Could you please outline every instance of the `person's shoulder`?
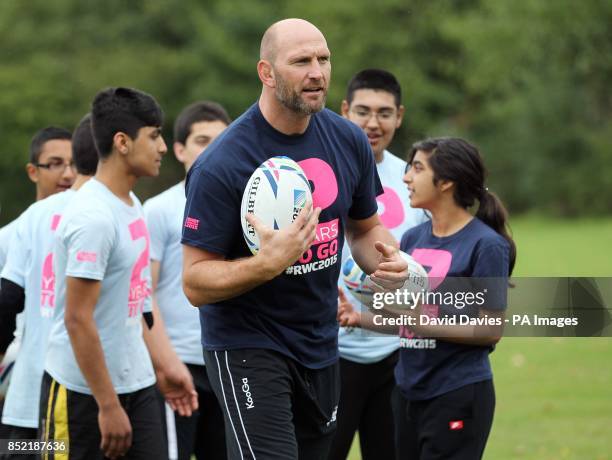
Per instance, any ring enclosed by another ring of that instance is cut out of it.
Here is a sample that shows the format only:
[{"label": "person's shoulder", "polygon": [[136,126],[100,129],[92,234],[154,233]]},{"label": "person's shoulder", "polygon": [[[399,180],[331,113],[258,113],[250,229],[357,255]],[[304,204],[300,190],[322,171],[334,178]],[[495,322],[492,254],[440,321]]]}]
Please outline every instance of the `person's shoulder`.
[{"label": "person's shoulder", "polygon": [[235,147],[240,144],[235,141],[245,137],[250,139],[254,130],[256,130],[256,121],[257,109],[256,104],[254,104],[222,131],[220,135],[207,147],[205,155],[201,155],[197,158],[210,157],[210,153],[215,151],[215,150]]},{"label": "person's shoulder", "polygon": [[108,207],[105,199],[106,191],[102,185],[93,179],[91,179],[83,185],[74,195],[73,199],[71,201],[70,209],[81,208],[88,209],[100,206],[102,209]]},{"label": "person's shoulder", "polygon": [[331,127],[338,131],[347,135],[360,137],[365,136],[362,129],[354,123],[329,109],[326,108],[316,114],[315,115],[315,119],[321,122],[324,127]]},{"label": "person's shoulder", "polygon": [[207,147],[205,152],[198,157],[193,164],[189,172],[191,176],[199,174],[203,171],[224,169],[230,167],[243,156],[243,152],[251,147],[253,142],[257,135],[257,128],[255,120],[255,110],[253,106],[234,121]]},{"label": "person's shoulder", "polygon": [[11,234],[17,226],[25,211],[20,216],[15,219],[4,226],[0,228],[0,240],[9,239]]},{"label": "person's shoulder", "polygon": [[315,120],[317,121],[319,128],[325,135],[337,140],[342,145],[348,146],[348,150],[363,161],[368,161],[372,155],[367,138],[363,130],[359,126],[345,118],[328,109],[324,109],[316,114]]},{"label": "person's shoulder", "polygon": [[64,204],[68,202],[75,196],[76,192],[70,189],[65,191],[54,194],[42,200],[36,202],[30,206],[26,212],[34,214],[56,211],[59,208]]},{"label": "person's shoulder", "polygon": [[183,183],[179,182],[173,186],[154,196],[146,200],[143,206],[146,212],[160,212],[170,210],[169,206],[174,206],[178,205],[176,197],[182,194],[183,198],[185,193],[184,190]]},{"label": "person's shoulder", "polygon": [[100,225],[106,228],[109,223],[111,224],[115,221],[113,209],[108,200],[108,192],[103,186],[92,179],[91,179],[75,193],[66,207],[61,221],[60,226],[64,227],[69,223],[80,225]]},{"label": "person's shoulder", "polygon": [[431,220],[426,220],[426,221],[409,229],[404,232],[400,241],[400,247],[402,250],[424,235],[428,235],[431,234]]},{"label": "person's shoulder", "polygon": [[394,154],[387,150],[384,151],[383,163],[395,169],[396,167],[401,168],[402,172],[404,170],[407,164],[405,160],[400,158]]},{"label": "person's shoulder", "polygon": [[429,219],[424,222],[409,229],[403,234],[406,235],[411,236],[418,235],[427,234],[431,233],[431,219],[430,221]]},{"label": "person's shoulder", "polygon": [[501,235],[494,230],[488,225],[478,218],[474,216],[474,226],[473,228],[478,240],[479,246],[484,247],[501,246],[505,247],[509,247],[508,241]]}]

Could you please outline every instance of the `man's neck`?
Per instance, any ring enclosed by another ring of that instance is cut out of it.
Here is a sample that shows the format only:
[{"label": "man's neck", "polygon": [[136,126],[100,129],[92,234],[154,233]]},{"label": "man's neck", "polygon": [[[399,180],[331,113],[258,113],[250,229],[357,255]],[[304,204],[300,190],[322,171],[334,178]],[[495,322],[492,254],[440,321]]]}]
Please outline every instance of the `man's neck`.
[{"label": "man's neck", "polygon": [[289,109],[277,101],[276,97],[263,92],[259,100],[259,107],[265,120],[275,129],[280,132],[287,135],[296,135],[303,134],[308,127],[310,119],[310,115],[299,114]]},{"label": "man's neck", "polygon": [[130,194],[138,178],[128,171],[118,155],[113,154],[105,161],[99,162],[95,178],[106,186],[110,191],[127,204],[131,206],[133,203]]}]

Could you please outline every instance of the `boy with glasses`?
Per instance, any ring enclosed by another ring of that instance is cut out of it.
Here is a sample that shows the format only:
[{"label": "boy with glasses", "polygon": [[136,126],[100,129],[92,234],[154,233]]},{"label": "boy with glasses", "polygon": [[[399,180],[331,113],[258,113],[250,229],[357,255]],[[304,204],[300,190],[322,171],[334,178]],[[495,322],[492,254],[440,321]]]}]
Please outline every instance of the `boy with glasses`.
[{"label": "boy with glasses", "polygon": [[30,161],[26,167],[28,175],[36,185],[36,199],[40,200],[54,193],[67,190],[71,187],[75,177],[74,167],[72,162],[71,139],[71,133],[65,129],[53,127],[48,127],[38,132],[32,140],[30,151]]},{"label": "boy with glasses", "polygon": [[[338,427],[329,459],[346,459],[355,433],[359,430],[362,459],[395,460],[391,395],[395,385],[394,370],[398,357],[399,339],[395,337],[377,336],[372,332],[362,333],[360,329],[341,328],[339,334],[341,393],[338,411]],[[410,208],[406,188],[402,181],[406,162],[386,150],[402,122],[404,107],[401,103],[401,88],[395,77],[387,71],[378,69],[366,69],[356,74],[349,83],[346,97],[341,106],[342,115],[362,128],[372,149],[384,193],[377,197],[380,220],[398,241],[407,229],[424,221],[425,217],[423,211]],[[357,303],[356,299],[348,299],[340,285],[339,290],[339,301]],[[350,250],[345,243],[343,251],[343,261],[350,256]]]},{"label": "boy with glasses", "polygon": [[[58,162],[63,165],[71,163],[71,133],[66,129],[50,126],[42,129],[35,133],[30,143],[29,162],[26,166],[26,171],[30,179],[36,186],[36,201],[41,200],[55,193],[69,189],[74,183],[75,175],[71,167],[58,167]],[[0,340],[0,370],[9,365],[2,359],[10,344],[12,349],[19,348],[20,336],[23,329],[23,319],[17,319],[17,330],[13,330],[14,323],[4,321],[0,322],[0,335],[5,338]],[[17,227],[18,219],[16,219],[0,229],[0,271],[5,264],[13,233]],[[6,438],[10,431],[10,427],[0,424],[0,438]],[[0,416],[2,415],[3,395],[0,395]],[[18,289],[8,294],[19,297],[20,293]],[[2,374],[3,379],[10,379],[10,375]]]},{"label": "boy with glasses", "polygon": [[[2,416],[2,422],[10,426],[9,439],[36,439],[39,415],[39,397],[45,357],[40,351],[45,349],[55,307],[53,257],[52,249],[54,233],[65,209],[76,192],[96,171],[98,159],[91,133],[90,118],[88,114],[75,129],[72,142],[73,159],[70,164],[75,164],[78,175],[71,189],[65,192],[55,194],[32,205],[20,216],[2,274],[1,282],[3,287],[8,285],[12,288],[0,290],[0,320],[3,324],[0,333],[2,340],[11,337],[15,324],[15,315],[24,311],[26,328],[21,339],[19,355],[16,360]],[[18,455],[4,455],[1,460],[34,460],[37,455]],[[61,158],[48,160],[58,171],[68,169],[66,162]],[[21,289],[23,293],[18,300],[5,300],[5,295],[12,289]]]}]

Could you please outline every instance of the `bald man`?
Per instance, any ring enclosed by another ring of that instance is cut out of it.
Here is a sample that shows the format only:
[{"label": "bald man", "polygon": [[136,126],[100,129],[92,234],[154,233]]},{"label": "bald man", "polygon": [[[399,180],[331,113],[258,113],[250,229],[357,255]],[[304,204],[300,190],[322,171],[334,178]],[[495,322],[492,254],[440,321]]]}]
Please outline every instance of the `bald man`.
[{"label": "bald man", "polygon": [[[211,385],[224,410],[228,455],[229,459],[326,459],[336,424],[339,387],[337,333],[337,282],[345,233],[355,259],[383,288],[400,288],[407,276],[406,265],[394,249],[393,238],[378,219],[376,197],[382,191],[367,138],[359,127],[324,108],[331,72],[330,53],[325,38],[315,26],[301,19],[287,19],[274,24],[264,33],[257,70],[262,86],[260,99],[218,137],[196,161],[188,173],[186,184],[187,199],[182,241],[184,248],[183,286],[190,303],[200,307],[204,356]],[[307,205],[290,226],[273,231],[252,215],[247,218],[261,238],[259,252],[253,257],[241,233],[240,206],[245,185],[255,169],[270,157],[285,155],[299,163],[312,185],[313,205]]]}]

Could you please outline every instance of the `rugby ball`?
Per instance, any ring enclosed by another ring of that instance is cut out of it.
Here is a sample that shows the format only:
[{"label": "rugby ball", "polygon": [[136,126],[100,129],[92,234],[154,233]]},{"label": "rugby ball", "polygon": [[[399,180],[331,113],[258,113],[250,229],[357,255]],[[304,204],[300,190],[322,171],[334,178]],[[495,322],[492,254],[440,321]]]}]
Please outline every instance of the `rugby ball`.
[{"label": "rugby ball", "polygon": [[[342,269],[343,282],[347,289],[355,299],[368,308],[372,308],[374,294],[379,286],[367,276],[350,256],[343,264]],[[402,251],[398,251],[408,264],[408,277],[403,286],[399,291],[405,291],[417,294],[421,292],[426,293],[429,288],[428,276],[426,270],[408,254]],[[393,305],[397,308],[412,308],[412,303]]]},{"label": "rugby ball", "polygon": [[347,258],[343,264],[341,270],[344,285],[349,293],[360,303],[369,308],[373,305],[374,284],[370,279],[370,278],[357,264],[352,257]]},{"label": "rugby ball", "polygon": [[20,338],[15,338],[8,347],[0,365],[0,399],[3,399],[6,395],[14,365],[17,357],[20,346]]},{"label": "rugby ball", "polygon": [[304,172],[296,162],[285,156],[269,158],[257,168],[250,177],[244,190],[241,205],[241,223],[244,238],[248,247],[252,254],[256,254],[260,246],[259,236],[252,225],[247,222],[246,217],[248,213],[253,214],[269,227],[275,230],[281,229],[291,224],[295,219],[301,210],[308,202],[312,203],[312,195],[309,183]]}]

